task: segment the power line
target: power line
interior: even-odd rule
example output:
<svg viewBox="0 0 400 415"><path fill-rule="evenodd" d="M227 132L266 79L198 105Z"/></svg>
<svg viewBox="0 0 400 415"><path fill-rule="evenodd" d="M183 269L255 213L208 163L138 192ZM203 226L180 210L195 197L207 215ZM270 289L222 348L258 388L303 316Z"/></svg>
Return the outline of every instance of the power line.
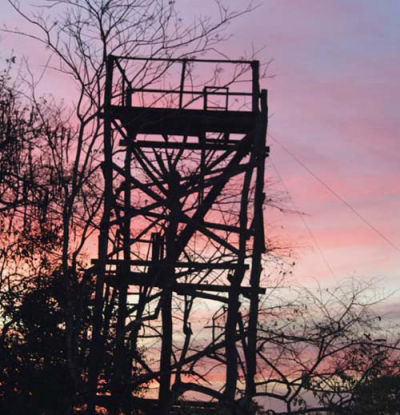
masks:
<svg viewBox="0 0 400 415"><path fill-rule="evenodd" d="M269 132L268 136L276 143L287 153L301 166L317 181L349 209L364 223L379 236L388 243L391 247L400 252L400 248L378 229L372 224L363 216L348 202L341 196L330 186L326 183L320 178L300 159L283 144L279 141L273 136Z"/></svg>
<svg viewBox="0 0 400 415"><path fill-rule="evenodd" d="M274 170L289 196L290 203L291 203L294 210L300 217L304 226L309 234L310 238L320 255L325 265L334 278L336 278L336 275L331 265L327 259L316 237L309 226L303 214L298 212L299 210L295 203L295 202L291 196L287 186L280 173L274 163L270 159L269 162Z"/></svg>

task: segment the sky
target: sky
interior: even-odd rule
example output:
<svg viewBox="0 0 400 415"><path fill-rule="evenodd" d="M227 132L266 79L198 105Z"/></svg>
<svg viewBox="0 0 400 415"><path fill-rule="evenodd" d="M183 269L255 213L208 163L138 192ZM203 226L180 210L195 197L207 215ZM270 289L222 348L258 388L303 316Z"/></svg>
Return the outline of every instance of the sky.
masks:
<svg viewBox="0 0 400 415"><path fill-rule="evenodd" d="M394 0L259 0L256 10L232 22L228 29L231 36L221 46L224 52L234 58L249 54L249 50L259 50L257 57L263 63L270 62L267 78L261 84L269 91L269 113L268 140L271 150L267 165L268 191L283 196L286 210L299 212L281 214L271 209L266 209L267 235L283 245L293 247L295 265L293 283L311 285L317 282L330 285L351 278L376 281L378 286L394 293L387 308L392 316L400 317L400 192L400 81L400 1ZM31 42L0 33L1 59L11 48L17 56L27 55L38 72L45 52ZM212 0L177 0L176 5L183 8L183 16L190 14L189 9L205 13L211 10ZM0 3L0 24L22 25L4 0ZM46 81L51 90L57 90L57 75L51 75ZM241 9L244 0L231 0L227 3L232 8ZM35 4L33 0L21 0L22 4Z"/></svg>
<svg viewBox="0 0 400 415"><path fill-rule="evenodd" d="M255 50L263 48L258 57L263 63L272 59L268 72L275 77L263 80L263 86L268 89L270 114L268 140L271 147L271 155L267 165L273 188L289 192L288 208L305 214L286 214L277 219L270 231L297 247L296 278L303 283L337 281L348 278L374 279L390 291L400 288L400 222L397 215L400 210L400 118L398 113L400 106L400 27L399 23L400 5L399 1L339 0L269 0L261 2L256 12L235 23L231 47L240 49L253 42Z"/></svg>

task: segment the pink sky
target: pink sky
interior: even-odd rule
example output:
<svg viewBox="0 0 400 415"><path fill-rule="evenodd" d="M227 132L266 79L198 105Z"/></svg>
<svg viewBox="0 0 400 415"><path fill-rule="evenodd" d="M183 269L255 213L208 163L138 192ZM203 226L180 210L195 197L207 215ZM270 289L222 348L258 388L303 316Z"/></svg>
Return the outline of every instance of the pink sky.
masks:
<svg viewBox="0 0 400 415"><path fill-rule="evenodd" d="M275 0L260 2L260 7L255 13L233 26L232 50L239 50L252 42L256 49L265 46L259 57L262 62L274 59L269 71L276 77L264 81L264 86L269 89L271 119L269 125L270 134L311 171L345 200L368 222L391 241L398 249L391 246L328 190L276 142L270 139L271 151L269 174L274 177L281 176L274 188L288 191L295 207L306 214L304 218L313 236L308 231L299 215L283 215L280 222L274 221L276 232L293 244L304 246L297 252L298 262L295 274L299 281L332 279L328 263L338 279L354 276L367 279L380 278L388 289L400 289L400 222L397 217L400 210L400 118L398 114L400 106L400 27L398 23L400 4L395 1L356 0L351 2L340 0Z"/></svg>
<svg viewBox="0 0 400 415"><path fill-rule="evenodd" d="M316 280L328 282L356 276L367 279L376 278L390 291L400 288L400 195L400 118L398 114L400 106L400 26L398 22L400 3L396 0L377 1L372 0L261 0L256 11L236 21L228 27L233 36L224 43L222 49L233 58L243 56L246 50L264 48L257 56L263 63L273 59L269 72L276 77L263 80L263 87L269 90L270 119L269 130L275 141L270 137L271 155L267 170L274 183L272 192L289 191L292 202L288 201L285 206L305 213L303 218L294 214L280 215L267 209L267 219L271 233L288 244L299 247L296 252L297 262L294 274L297 281L308 284ZM37 71L45 52L32 47L32 43L1 34L0 41L2 58L7 56L9 50L14 49L16 55L27 54ZM325 183L358 212L361 216L395 245L397 249L392 246L319 182ZM196 6L202 13L211 10L211 0L176 2L186 8ZM4 0L0 6L1 23L19 24ZM51 75L47 80L48 92L56 91L58 75ZM226 4L238 9L243 4L243 0L231 0ZM36 3L24 0L20 3Z"/></svg>

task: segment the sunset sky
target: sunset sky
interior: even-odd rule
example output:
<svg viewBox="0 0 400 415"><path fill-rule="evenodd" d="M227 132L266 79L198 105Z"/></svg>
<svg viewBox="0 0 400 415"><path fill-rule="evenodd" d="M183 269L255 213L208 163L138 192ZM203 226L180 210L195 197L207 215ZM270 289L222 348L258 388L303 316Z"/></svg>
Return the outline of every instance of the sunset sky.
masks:
<svg viewBox="0 0 400 415"><path fill-rule="evenodd" d="M232 49L243 50L246 45L253 43L255 49L264 48L259 55L261 61L273 60L269 72L276 77L264 80L264 85L269 91L270 119L269 126L271 153L268 171L275 190L288 191L292 202L288 201L285 205L306 215L284 215L274 222L273 234L297 247L298 264L295 270L296 279L309 284L315 279L323 282L353 277L379 280L379 284L389 290L400 288L400 119L399 115L400 103L400 5L398 1L351 0L276 0L261 2L258 10L231 27L234 35L230 42Z"/></svg>
<svg viewBox="0 0 400 415"><path fill-rule="evenodd" d="M296 266L293 273L297 282L313 285L316 280L327 284L354 277L367 280L376 279L379 286L390 292L400 289L400 115L400 2L396 0L259 0L255 11L233 22L228 29L232 36L222 45L222 50L233 58L241 57L251 49L261 50L257 56L264 63L272 60L263 87L269 90L270 120L268 141L272 150L267 169L272 193L288 193L284 207L304 214L267 212L268 231L270 236L295 249ZM12 49L17 57L28 55L34 71L39 71L46 54L39 46L4 33L0 35L1 59L8 57ZM12 27L22 25L5 0L0 3L0 21ZM195 7L205 14L209 9L211 0L176 0L177 7ZM400 306L394 306L400 295L395 293L389 303L392 316L400 317ZM56 91L56 76L48 75L46 87L48 92ZM233 8L240 8L244 0L231 0L227 3ZM35 4L34 0L21 0L21 4Z"/></svg>

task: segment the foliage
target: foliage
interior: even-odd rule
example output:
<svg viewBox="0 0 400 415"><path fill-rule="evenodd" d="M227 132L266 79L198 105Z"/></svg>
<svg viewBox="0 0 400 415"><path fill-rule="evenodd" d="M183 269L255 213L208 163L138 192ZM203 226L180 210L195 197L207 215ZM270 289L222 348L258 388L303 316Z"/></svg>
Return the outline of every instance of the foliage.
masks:
<svg viewBox="0 0 400 415"><path fill-rule="evenodd" d="M14 59L7 60L7 67L0 77L0 220L2 225L0 235L0 311L1 315L0 348L0 403L1 413L10 414L23 413L42 414L71 413L72 397L77 386L71 376L71 368L64 349L67 338L65 325L68 299L66 295L65 282L60 271L60 262L62 243L60 216L60 206L62 202L62 188L65 178L59 165L54 162L54 157L63 142L69 139L71 132L54 103L41 99L36 101L28 100L16 86L18 79L13 72ZM85 336L90 309L89 280L82 276L71 279L69 289L73 292L72 315L76 337L79 341L81 353L80 376L84 373Z"/></svg>
<svg viewBox="0 0 400 415"><path fill-rule="evenodd" d="M47 281L42 280L39 286L33 287L24 293L20 306L11 311L10 315L4 317L14 320L12 331L3 337L1 345L0 400L0 409L2 414L62 414L69 413L72 400L72 381L69 374L64 348L65 340L64 318L59 304L62 294L59 280L52 278Z"/></svg>
<svg viewBox="0 0 400 415"><path fill-rule="evenodd" d="M355 392L354 399L354 403L351 409L351 413L355 415L395 415L399 413L400 391L400 376L397 372L396 374L389 374L377 377L367 381L363 384L359 386Z"/></svg>

